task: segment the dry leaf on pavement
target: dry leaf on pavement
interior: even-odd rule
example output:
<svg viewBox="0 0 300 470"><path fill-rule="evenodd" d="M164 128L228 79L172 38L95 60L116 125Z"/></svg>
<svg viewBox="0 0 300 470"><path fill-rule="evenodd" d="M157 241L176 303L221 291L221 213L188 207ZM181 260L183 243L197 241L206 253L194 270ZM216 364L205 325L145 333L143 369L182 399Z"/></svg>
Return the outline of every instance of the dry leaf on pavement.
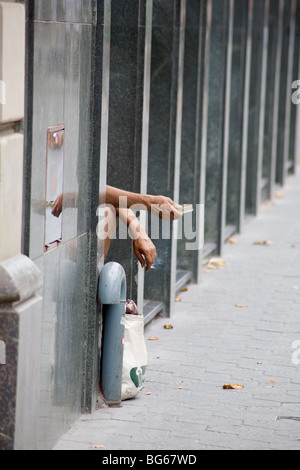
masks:
<svg viewBox="0 0 300 470"><path fill-rule="evenodd" d="M271 246L273 245L273 242L269 240L257 239L259 240L257 240L252 244L256 245Z"/></svg>
<svg viewBox="0 0 300 470"><path fill-rule="evenodd" d="M152 336L148 338L150 339L148 340L152 341L159 340L159 337L157 336Z"/></svg>
<svg viewBox="0 0 300 470"><path fill-rule="evenodd" d="M213 259L210 259L206 267L209 269L217 269L224 266L226 263L227 262L223 259L215 258L211 258Z"/></svg>
<svg viewBox="0 0 300 470"><path fill-rule="evenodd" d="M178 296L175 298L175 302L181 302L182 298Z"/></svg>
<svg viewBox="0 0 300 470"><path fill-rule="evenodd" d="M247 308L250 306L248 305L236 304L235 307L240 308Z"/></svg>
<svg viewBox="0 0 300 470"><path fill-rule="evenodd" d="M162 328L167 329L173 329L173 325L169 324L166 324L162 326L164 327Z"/></svg>
<svg viewBox="0 0 300 470"><path fill-rule="evenodd" d="M243 389L244 387L243 385L237 384L230 384L228 385L223 385L223 389L230 390L234 390Z"/></svg>

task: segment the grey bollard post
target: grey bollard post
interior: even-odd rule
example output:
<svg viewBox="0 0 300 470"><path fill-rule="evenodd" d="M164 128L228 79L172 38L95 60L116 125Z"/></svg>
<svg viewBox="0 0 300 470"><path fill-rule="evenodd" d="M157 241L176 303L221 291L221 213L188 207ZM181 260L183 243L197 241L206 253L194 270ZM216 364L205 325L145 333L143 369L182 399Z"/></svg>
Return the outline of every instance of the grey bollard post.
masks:
<svg viewBox="0 0 300 470"><path fill-rule="evenodd" d="M102 348L101 371L101 389L107 404L112 406L120 405L121 401L122 377L123 360L124 326L122 320L125 314L126 306L126 275L122 266L114 261L105 265L100 274L99 280L98 299L103 306L103 333Z"/></svg>

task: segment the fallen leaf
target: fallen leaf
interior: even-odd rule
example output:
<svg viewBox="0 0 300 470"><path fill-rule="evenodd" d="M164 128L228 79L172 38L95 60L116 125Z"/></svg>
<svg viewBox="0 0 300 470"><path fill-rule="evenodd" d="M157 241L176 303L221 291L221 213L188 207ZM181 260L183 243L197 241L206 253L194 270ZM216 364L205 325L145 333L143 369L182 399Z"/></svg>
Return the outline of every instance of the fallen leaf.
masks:
<svg viewBox="0 0 300 470"><path fill-rule="evenodd" d="M223 389L230 390L234 390L243 389L244 387L243 385L237 384L230 384L228 385L223 385Z"/></svg>
<svg viewBox="0 0 300 470"><path fill-rule="evenodd" d="M290 246L292 247L290 248L296 248L298 247L294 244Z"/></svg>
<svg viewBox="0 0 300 470"><path fill-rule="evenodd" d="M178 389L181 390L184 388L181 386L179 386Z"/></svg>
<svg viewBox="0 0 300 470"><path fill-rule="evenodd" d="M92 445L90 446L89 447L89 448L94 449L106 448L105 447L104 445Z"/></svg>
<svg viewBox="0 0 300 470"><path fill-rule="evenodd" d="M252 244L256 245L271 246L273 245L273 242L268 240L263 240L259 239L257 240Z"/></svg>
<svg viewBox="0 0 300 470"><path fill-rule="evenodd" d="M295 290L300 290L300 286L298 286L294 285L293 288Z"/></svg>
<svg viewBox="0 0 300 470"><path fill-rule="evenodd" d="M276 198L280 198L280 199L284 198L284 195L281 193L283 192L277 191L274 193L274 197Z"/></svg>
<svg viewBox="0 0 300 470"><path fill-rule="evenodd" d="M178 296L175 298L175 302L181 302L182 298Z"/></svg>
<svg viewBox="0 0 300 470"><path fill-rule="evenodd" d="M169 324L165 324L164 326L163 324L163 328L168 329L173 329L173 325Z"/></svg>
<svg viewBox="0 0 300 470"><path fill-rule="evenodd" d="M209 269L217 269L224 266L226 263L227 262L223 259L215 258L211 258L207 265L208 270Z"/></svg>
<svg viewBox="0 0 300 470"><path fill-rule="evenodd" d="M271 379L270 378L269 383L273 383L274 384L278 382L273 379Z"/></svg>
<svg viewBox="0 0 300 470"><path fill-rule="evenodd" d="M231 238L228 238L227 242L228 240L228 243L232 244L236 244L237 242L237 240L233 238L229 237Z"/></svg>
<svg viewBox="0 0 300 470"><path fill-rule="evenodd" d="M188 288L184 288L180 291L183 292L187 292L188 290Z"/></svg>
<svg viewBox="0 0 300 470"><path fill-rule="evenodd" d="M210 270L209 269L205 269L201 271L204 273L210 273Z"/></svg>
<svg viewBox="0 0 300 470"><path fill-rule="evenodd" d="M250 306L248 305L236 304L235 307L240 308L247 308Z"/></svg>
<svg viewBox="0 0 300 470"><path fill-rule="evenodd" d="M275 206L275 203L273 201L269 200L265 200L262 204L265 206Z"/></svg>
<svg viewBox="0 0 300 470"><path fill-rule="evenodd" d="M152 341L159 340L159 337L157 336L152 336L148 338L150 339L148 340Z"/></svg>
<svg viewBox="0 0 300 470"><path fill-rule="evenodd" d="M147 392L146 395L149 396L151 395L151 392Z"/></svg>

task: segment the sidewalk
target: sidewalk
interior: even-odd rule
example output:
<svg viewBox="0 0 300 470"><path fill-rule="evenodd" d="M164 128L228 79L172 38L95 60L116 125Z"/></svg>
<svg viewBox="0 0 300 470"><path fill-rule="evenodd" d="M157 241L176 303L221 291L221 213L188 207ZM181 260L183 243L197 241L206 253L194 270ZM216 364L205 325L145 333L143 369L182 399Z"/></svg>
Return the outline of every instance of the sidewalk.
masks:
<svg viewBox="0 0 300 470"><path fill-rule="evenodd" d="M259 216L246 225L244 234L235 236L236 244L226 244L223 256L226 266L203 273L202 285L188 285L188 291L181 294L181 302L176 303L176 314L169 320L158 318L144 329L149 356L146 387L136 399L122 403L122 408L106 408L80 418L60 440L53 450L88 450L96 446L101 450L199 450L208 449L259 450L300 450L300 370L300 344L300 176L290 178L288 185L281 191L283 198L274 198L274 205L264 205ZM240 390L223 390L223 384L239 383L245 387ZM254 245L257 239L272 241L272 245ZM173 324L173 329L163 329L165 322ZM159 340L149 341L150 336L158 336Z"/></svg>

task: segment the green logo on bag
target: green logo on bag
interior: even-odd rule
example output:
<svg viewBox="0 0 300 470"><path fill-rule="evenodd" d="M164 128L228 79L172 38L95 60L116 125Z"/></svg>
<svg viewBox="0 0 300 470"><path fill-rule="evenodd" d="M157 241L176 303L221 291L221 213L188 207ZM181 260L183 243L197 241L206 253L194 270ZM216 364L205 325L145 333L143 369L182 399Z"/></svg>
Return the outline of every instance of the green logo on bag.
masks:
<svg viewBox="0 0 300 470"><path fill-rule="evenodd" d="M141 366L143 367L138 367L131 369L130 374L131 379L134 384L137 387L135 388L139 388L144 385L145 379L145 377L147 366Z"/></svg>

